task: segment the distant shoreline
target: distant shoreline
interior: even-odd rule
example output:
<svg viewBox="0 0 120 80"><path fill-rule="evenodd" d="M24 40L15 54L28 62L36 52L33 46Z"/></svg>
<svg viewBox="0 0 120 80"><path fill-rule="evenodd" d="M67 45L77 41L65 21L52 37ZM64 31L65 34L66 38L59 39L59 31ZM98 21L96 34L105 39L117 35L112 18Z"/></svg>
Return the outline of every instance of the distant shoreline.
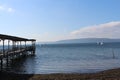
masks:
<svg viewBox="0 0 120 80"><path fill-rule="evenodd" d="M77 74L79 73L73 73L69 74L65 73L51 74L19 74L1 71L0 74L0 80L92 80L90 79L95 80L120 80L120 68L116 68L118 69L112 69L103 71L96 73L83 73Z"/></svg>
<svg viewBox="0 0 120 80"><path fill-rule="evenodd" d="M78 39L71 39L61 40L48 42L37 42L37 44L72 44L70 43L74 44L74 43L76 44L79 43L77 44L82 43L96 43L100 42L107 43L120 43L120 39L118 39L120 38L116 39L112 38L114 39L110 38L80 38Z"/></svg>

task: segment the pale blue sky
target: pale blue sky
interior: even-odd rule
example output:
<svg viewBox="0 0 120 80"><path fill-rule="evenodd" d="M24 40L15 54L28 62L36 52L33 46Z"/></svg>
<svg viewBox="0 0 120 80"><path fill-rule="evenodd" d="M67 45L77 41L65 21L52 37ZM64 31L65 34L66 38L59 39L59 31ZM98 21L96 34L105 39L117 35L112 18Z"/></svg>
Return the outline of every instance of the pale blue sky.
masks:
<svg viewBox="0 0 120 80"><path fill-rule="evenodd" d="M120 5L120 0L0 0L0 33L3 34L7 34L11 35L20 36L28 38L36 38L38 42L39 41L54 41L64 39L80 38L89 37L99 37L116 38L120 38L120 36L116 36L110 32L113 28L112 29L108 31L108 29L110 28L106 28L106 26L111 25L116 28L116 24L117 26L117 30L120 30L118 26L119 26L120 16L120 9L119 11ZM92 31L94 32L90 35L89 35L85 33L89 31L92 30L88 28L92 28L99 30L98 26L102 28L101 32L98 33L100 33L107 30L108 32L106 36L106 33L103 34L99 34L95 32L97 31ZM105 29L101 27L104 27L105 25ZM99 35L93 35L96 34L97 34ZM100 25L103 24L103 26ZM95 24L96 26L96 27L94 26Z"/></svg>

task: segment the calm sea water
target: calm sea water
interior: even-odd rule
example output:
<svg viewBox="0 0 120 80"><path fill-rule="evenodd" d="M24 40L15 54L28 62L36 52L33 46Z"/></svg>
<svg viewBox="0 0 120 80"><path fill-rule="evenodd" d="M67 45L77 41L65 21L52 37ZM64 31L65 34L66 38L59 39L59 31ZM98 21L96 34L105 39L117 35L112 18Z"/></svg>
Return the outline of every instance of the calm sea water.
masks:
<svg viewBox="0 0 120 80"><path fill-rule="evenodd" d="M27 73L31 74L32 73L37 74L41 74L58 73L87 73L96 72L104 70L116 68L120 67L120 43L104 43L103 45L95 44L97 43L93 44L92 43L90 44L51 44L37 45L36 48L36 56L32 57L32 56L27 58L22 61L11 66L11 70L16 72L23 73Z"/></svg>

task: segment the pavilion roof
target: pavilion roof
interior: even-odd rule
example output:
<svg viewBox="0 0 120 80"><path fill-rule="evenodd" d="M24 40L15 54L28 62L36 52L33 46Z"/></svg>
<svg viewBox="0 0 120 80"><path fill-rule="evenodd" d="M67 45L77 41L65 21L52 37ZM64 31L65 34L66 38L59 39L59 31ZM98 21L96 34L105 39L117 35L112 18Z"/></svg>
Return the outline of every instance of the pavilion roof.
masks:
<svg viewBox="0 0 120 80"><path fill-rule="evenodd" d="M0 35L0 39L4 39L5 41L5 39L15 41L37 41L34 39L30 39L19 37L9 35L1 34Z"/></svg>

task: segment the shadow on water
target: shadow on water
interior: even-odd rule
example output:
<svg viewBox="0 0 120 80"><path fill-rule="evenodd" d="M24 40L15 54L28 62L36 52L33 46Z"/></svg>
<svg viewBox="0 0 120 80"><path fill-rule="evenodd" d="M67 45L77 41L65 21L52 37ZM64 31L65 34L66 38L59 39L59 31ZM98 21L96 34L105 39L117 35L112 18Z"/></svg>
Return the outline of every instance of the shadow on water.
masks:
<svg viewBox="0 0 120 80"><path fill-rule="evenodd" d="M0 80L28 80L34 75L32 74L17 74L9 72L0 72Z"/></svg>
<svg viewBox="0 0 120 80"><path fill-rule="evenodd" d="M33 59L36 57L34 56L24 56L23 58L15 59L13 62L9 63L9 65L8 66L4 65L4 67L2 71L0 71L0 80L28 80L34 75L32 74L26 74L24 68L25 70L25 63L28 59L32 58ZM29 66L31 66L30 64Z"/></svg>

